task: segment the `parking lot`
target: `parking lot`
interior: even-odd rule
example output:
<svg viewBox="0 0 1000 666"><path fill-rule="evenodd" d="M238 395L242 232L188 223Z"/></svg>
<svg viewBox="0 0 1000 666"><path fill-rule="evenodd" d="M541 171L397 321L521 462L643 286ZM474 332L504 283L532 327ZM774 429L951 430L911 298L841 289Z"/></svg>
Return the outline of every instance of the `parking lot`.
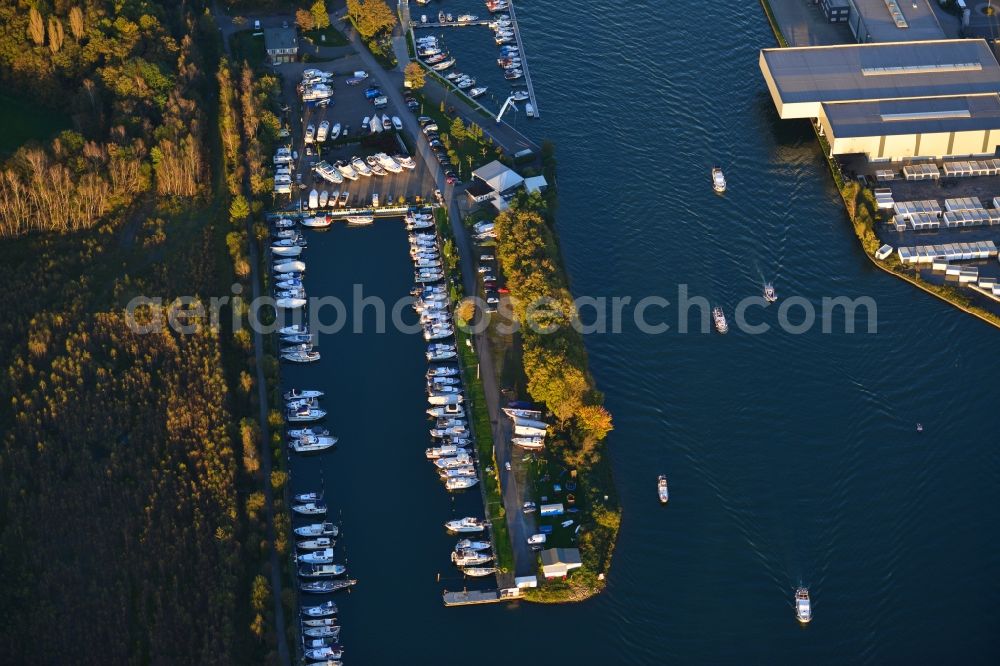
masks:
<svg viewBox="0 0 1000 666"><path fill-rule="evenodd" d="M348 192L348 206L370 206L376 192L380 206L398 202L401 198L411 202L418 196L425 200L430 199L436 187L433 177L418 159L416 170L403 169L402 173L363 177L355 181L346 179L340 184L328 183L313 173L312 166L321 159L333 164L339 160L350 160L355 156L363 158L379 152L409 155L406 144L394 129L370 137L371 131L362 125L363 118L375 115L400 116L410 110L396 108L390 101L386 107L376 110L371 99L366 98L365 90L371 86L369 78L357 85L347 85L347 80L364 68L358 56L348 56L328 63L308 64L299 63L284 65L277 68L282 77L283 97L287 105L284 119L291 132L289 139L298 156L296 163L296 180L300 183L289 198L288 207L307 206L309 190L313 189L330 194ZM306 68L320 69L335 74L329 85L334 89L334 96L328 105L323 106L315 103L303 104L296 89ZM325 119L332 127L339 123L341 127L341 137L334 141L306 146L304 139L304 128L310 124L318 128ZM342 135L346 128L346 141Z"/></svg>

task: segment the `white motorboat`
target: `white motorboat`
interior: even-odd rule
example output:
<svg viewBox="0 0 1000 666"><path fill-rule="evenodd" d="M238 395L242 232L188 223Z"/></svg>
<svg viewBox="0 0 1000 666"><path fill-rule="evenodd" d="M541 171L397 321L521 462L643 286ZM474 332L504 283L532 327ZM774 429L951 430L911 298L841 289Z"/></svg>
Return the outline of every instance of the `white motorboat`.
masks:
<svg viewBox="0 0 1000 666"><path fill-rule="evenodd" d="M289 325L291 326L286 326L279 329L279 335L291 335L308 334L309 330L307 326L303 325Z"/></svg>
<svg viewBox="0 0 1000 666"><path fill-rule="evenodd" d="M454 444L447 444L439 446L432 447L425 450L425 454L427 458L436 461L444 457L464 455L469 455L469 449L460 447Z"/></svg>
<svg viewBox="0 0 1000 666"><path fill-rule="evenodd" d="M341 630L340 626L321 626L317 627L310 627L303 629L303 635L314 638L338 638Z"/></svg>
<svg viewBox="0 0 1000 666"><path fill-rule="evenodd" d="M374 224L374 216L370 215L350 215L345 218L348 224L356 226L362 226Z"/></svg>
<svg viewBox="0 0 1000 666"><path fill-rule="evenodd" d="M712 176L713 189L718 193L725 192L727 187L726 180L723 172L720 167L713 167L711 172Z"/></svg>
<svg viewBox="0 0 1000 666"><path fill-rule="evenodd" d="M457 454L457 447L453 447L456 449L456 453L452 455L446 454L438 457L433 461L435 466L439 469L444 469L457 468L473 464L473 459L467 453L461 454Z"/></svg>
<svg viewBox="0 0 1000 666"><path fill-rule="evenodd" d="M276 229L283 230L293 229L296 223L292 220L287 218L281 218L274 221L274 225Z"/></svg>
<svg viewBox="0 0 1000 666"><path fill-rule="evenodd" d="M329 522L311 524L299 527L293 530L297 536L301 537L338 536L339 532L339 527Z"/></svg>
<svg viewBox="0 0 1000 666"><path fill-rule="evenodd" d="M334 618L326 617L325 618L311 619L305 619L301 621L303 626L308 627L321 627L338 626L337 624L338 620Z"/></svg>
<svg viewBox="0 0 1000 666"><path fill-rule="evenodd" d="M443 61L435 64L430 67L436 71L444 71L448 69L453 66L457 62L453 57Z"/></svg>
<svg viewBox="0 0 1000 666"><path fill-rule="evenodd" d="M415 169L416 164L413 158L409 156L399 155L398 154L393 156L393 159L401 166L407 169Z"/></svg>
<svg viewBox="0 0 1000 666"><path fill-rule="evenodd" d="M306 265L303 261L294 260L274 264L274 272L279 273L304 272L306 269Z"/></svg>
<svg viewBox="0 0 1000 666"><path fill-rule="evenodd" d="M315 398L319 398L324 396L324 392L319 390L306 390L292 389L283 393L283 397L286 401Z"/></svg>
<svg viewBox="0 0 1000 666"><path fill-rule="evenodd" d="M332 562L334 557L334 552L333 548L323 548L325 549L305 553L296 557L297 561L301 563L318 564L327 564Z"/></svg>
<svg viewBox="0 0 1000 666"><path fill-rule="evenodd" d="M539 410L510 407L502 407L502 411L508 416L512 418L516 418L540 420L542 416L542 412Z"/></svg>
<svg viewBox="0 0 1000 666"><path fill-rule="evenodd" d="M294 429L288 430L288 436L292 438L299 438L313 436L321 437L330 435L329 429L321 428L303 428L301 429Z"/></svg>
<svg viewBox="0 0 1000 666"><path fill-rule="evenodd" d="M483 577L495 574L499 571L496 567L467 567L462 570L465 575L473 577Z"/></svg>
<svg viewBox="0 0 1000 666"><path fill-rule="evenodd" d="M390 118L387 114L383 114L381 119L382 123L383 130L392 130L392 123Z"/></svg>
<svg viewBox="0 0 1000 666"><path fill-rule="evenodd" d="M337 443L338 439L334 437L318 436L307 436L294 439L289 442L289 447L297 453L306 453L322 451L331 448Z"/></svg>
<svg viewBox="0 0 1000 666"><path fill-rule="evenodd" d="M330 128L329 135L329 140L333 141L337 139L340 135L342 127L340 123L336 123Z"/></svg>
<svg viewBox="0 0 1000 666"><path fill-rule="evenodd" d="M335 581L331 580L311 581L300 584L300 590L307 593L321 593L319 594L331 593L342 589L346 589L358 583L357 580L349 579Z"/></svg>
<svg viewBox="0 0 1000 666"><path fill-rule="evenodd" d="M525 112L528 118L529 117L535 117L534 106L530 103L526 103L525 106Z"/></svg>
<svg viewBox="0 0 1000 666"><path fill-rule="evenodd" d="M539 546L546 543L547 538L545 534L541 533L537 533L532 535L527 538L527 543L531 546Z"/></svg>
<svg viewBox="0 0 1000 666"><path fill-rule="evenodd" d="M456 22L461 23L465 23L474 21L478 20L478 16L469 14L463 14L456 17Z"/></svg>
<svg viewBox="0 0 1000 666"><path fill-rule="evenodd" d="M284 257L296 257L300 256L304 248L298 245L286 245L272 244L270 250L275 256Z"/></svg>
<svg viewBox="0 0 1000 666"><path fill-rule="evenodd" d="M402 168L396 160L389 156L385 152L381 153L377 153L374 157L378 160L379 164L392 173L401 173Z"/></svg>
<svg viewBox="0 0 1000 666"><path fill-rule="evenodd" d="M328 578L342 575L347 572L345 565L335 564L331 563L311 564L307 563L299 566L297 571L297 575L302 578Z"/></svg>
<svg viewBox="0 0 1000 666"><path fill-rule="evenodd" d="M319 351L290 351L281 353L280 358L290 362L303 363L319 361L321 356ZM291 422L315 420L310 418L290 418ZM322 410L314 410L322 413L325 414Z"/></svg>
<svg viewBox="0 0 1000 666"><path fill-rule="evenodd" d="M353 157L351 161L351 165L360 176L371 177L372 175L372 170L361 157Z"/></svg>
<svg viewBox="0 0 1000 666"><path fill-rule="evenodd" d="M323 537L315 539L298 542L295 547L300 550L319 550L331 548L334 546L334 540L328 537Z"/></svg>
<svg viewBox="0 0 1000 666"><path fill-rule="evenodd" d="M323 515L327 513L327 506L322 503L311 502L311 503L298 504L292 506L292 511L302 515Z"/></svg>
<svg viewBox="0 0 1000 666"><path fill-rule="evenodd" d="M432 362L450 360L456 358L457 352L453 350L437 350L435 351L427 351L426 356L427 360ZM431 403L434 404L451 404L447 402L441 402L439 403Z"/></svg>
<svg viewBox="0 0 1000 666"><path fill-rule="evenodd" d="M447 490L458 490L470 488L478 483L478 478L474 476L464 476L460 477L452 477L447 479L445 484Z"/></svg>
<svg viewBox="0 0 1000 666"><path fill-rule="evenodd" d="M713 308L712 313L715 327L718 332L723 334L728 331L728 324L722 308L718 306Z"/></svg>
<svg viewBox="0 0 1000 666"><path fill-rule="evenodd" d="M320 124L317 131L316 136L316 142L324 142L328 139L330 125L329 121L323 120Z"/></svg>
<svg viewBox="0 0 1000 666"><path fill-rule="evenodd" d="M295 494L293 496L293 501L302 503L322 500L324 493L321 491L317 492L310 492Z"/></svg>
<svg viewBox="0 0 1000 666"><path fill-rule="evenodd" d="M336 603L329 601L315 606L306 606L301 608L301 614L308 617L317 618L329 617L338 614L338 609Z"/></svg>
<svg viewBox="0 0 1000 666"><path fill-rule="evenodd" d="M767 302L776 302L777 298L775 290L773 284L770 282L766 282L764 286L764 297Z"/></svg>
<svg viewBox="0 0 1000 666"><path fill-rule="evenodd" d="M436 366L431 368L427 371L426 376L429 379L439 377L457 377L460 372L458 368L454 366Z"/></svg>
<svg viewBox="0 0 1000 666"><path fill-rule="evenodd" d="M544 437L538 436L514 436L511 440L513 445L529 450L538 450L544 448Z"/></svg>
<svg viewBox="0 0 1000 666"><path fill-rule="evenodd" d="M488 541L477 541L466 538L461 540L456 544L455 549L456 553L463 550L481 551L490 549L493 545Z"/></svg>
<svg viewBox="0 0 1000 666"><path fill-rule="evenodd" d="M346 162L341 161L336 163L334 166L336 167L343 177L347 178L353 181L358 179L359 175L352 165Z"/></svg>
<svg viewBox="0 0 1000 666"><path fill-rule="evenodd" d="M308 124L305 130L304 139L304 143L313 143L315 139L315 126L311 124Z"/></svg>
<svg viewBox="0 0 1000 666"><path fill-rule="evenodd" d="M332 223L332 219L324 215L312 217L303 218L301 222L302 226L310 228L324 228L329 227Z"/></svg>
<svg viewBox="0 0 1000 666"><path fill-rule="evenodd" d="M525 90L516 90L511 93L511 97L516 101L524 101L529 99L529 93Z"/></svg>
<svg viewBox="0 0 1000 666"><path fill-rule="evenodd" d="M480 87L474 87L470 90L468 94L474 99L479 97L486 93L488 89L485 85Z"/></svg>
<svg viewBox="0 0 1000 666"><path fill-rule="evenodd" d="M428 379L428 384L430 388L441 386L456 386L462 383L459 377L453 376L444 376L440 377L432 377ZM447 314L443 318L448 319Z"/></svg>
<svg viewBox="0 0 1000 666"><path fill-rule="evenodd" d="M285 309L296 309L304 307L307 303L306 298L290 297L276 298L275 304L278 308Z"/></svg>
<svg viewBox="0 0 1000 666"><path fill-rule="evenodd" d="M464 566L485 564L493 560L493 556L488 553L480 551L462 550L464 551L453 552L451 556L452 562L457 566Z"/></svg>
<svg viewBox="0 0 1000 666"><path fill-rule="evenodd" d="M482 519L471 517L464 517L460 519L450 520L445 523L445 528L449 531L455 533L476 533L483 532L488 524Z"/></svg>
<svg viewBox="0 0 1000 666"><path fill-rule="evenodd" d="M286 417L289 422L308 422L320 420L326 416L326 412L324 410L312 408L305 408L286 412ZM317 354L319 352L311 352Z"/></svg>
<svg viewBox="0 0 1000 666"><path fill-rule="evenodd" d="M319 208L323 208L327 207L329 199L329 194L325 189L320 192L318 204L319 203Z"/></svg>
<svg viewBox="0 0 1000 666"><path fill-rule="evenodd" d="M476 473L474 465L465 465L465 466L442 470L438 470L439 474L443 479L448 480L455 478L475 477Z"/></svg>
<svg viewBox="0 0 1000 666"><path fill-rule="evenodd" d="M659 500L661 504L667 504L669 499L669 493L667 480L666 476L661 474L658 478L657 489Z"/></svg>
<svg viewBox="0 0 1000 666"><path fill-rule="evenodd" d="M800 587L796 590L795 597L795 601L796 615L799 622L803 624L808 624L811 620L811 603L808 588Z"/></svg>
<svg viewBox="0 0 1000 666"><path fill-rule="evenodd" d="M340 659L343 655L343 650L338 648L322 647L319 648L304 650L304 656L309 659L315 661L319 660ZM306 591L313 591L311 590L303 590Z"/></svg>
<svg viewBox="0 0 1000 666"><path fill-rule="evenodd" d="M344 178L342 173L336 168L325 161L320 161L313 166L313 171L324 180L325 180L333 184L339 184L343 182Z"/></svg>

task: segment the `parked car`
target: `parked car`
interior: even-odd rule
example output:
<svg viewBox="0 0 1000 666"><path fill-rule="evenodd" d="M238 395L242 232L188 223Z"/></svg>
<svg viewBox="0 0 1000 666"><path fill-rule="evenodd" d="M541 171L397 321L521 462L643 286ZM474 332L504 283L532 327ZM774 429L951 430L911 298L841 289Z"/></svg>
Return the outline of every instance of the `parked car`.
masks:
<svg viewBox="0 0 1000 666"><path fill-rule="evenodd" d="M432 122L423 126L422 131L426 135L430 132L436 132L440 130L437 124Z"/></svg>
<svg viewBox="0 0 1000 666"><path fill-rule="evenodd" d="M365 94L366 98L370 99L374 99L382 94L381 89L375 86L372 86L365 89Z"/></svg>
<svg viewBox="0 0 1000 666"><path fill-rule="evenodd" d="M510 293L508 288L504 287L499 287L497 291L501 294L508 294Z"/></svg>
<svg viewBox="0 0 1000 666"><path fill-rule="evenodd" d="M422 126L426 125L430 123L434 122L432 118L427 116L419 116L417 119L418 123Z"/></svg>
<svg viewBox="0 0 1000 666"><path fill-rule="evenodd" d="M443 201L443 196L440 190L436 188L433 192L433 194L436 200L440 202Z"/></svg>
<svg viewBox="0 0 1000 666"><path fill-rule="evenodd" d="M412 111L416 111L420 106L416 101L409 101L407 102L406 103L407 107Z"/></svg>
<svg viewBox="0 0 1000 666"><path fill-rule="evenodd" d="M522 509L524 513L533 513L536 509L536 504L531 501L526 501L523 505Z"/></svg>
<svg viewBox="0 0 1000 666"><path fill-rule="evenodd" d="M388 104L388 100L386 96L379 96L373 100L374 108L378 109L385 108Z"/></svg>

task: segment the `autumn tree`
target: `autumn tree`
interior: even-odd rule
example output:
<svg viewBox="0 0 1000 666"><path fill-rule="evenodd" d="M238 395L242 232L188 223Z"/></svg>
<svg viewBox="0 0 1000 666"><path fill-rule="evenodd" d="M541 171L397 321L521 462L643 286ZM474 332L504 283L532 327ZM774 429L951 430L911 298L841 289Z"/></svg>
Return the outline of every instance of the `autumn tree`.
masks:
<svg viewBox="0 0 1000 666"><path fill-rule="evenodd" d="M329 14L324 0L316 0L309 9L313 19L313 24L316 29L321 29L328 28L330 25Z"/></svg>
<svg viewBox="0 0 1000 666"><path fill-rule="evenodd" d="M586 438L592 438L597 441L602 441L613 428L611 413L601 405L586 405L577 410L576 415L576 421L578 426Z"/></svg>
<svg viewBox="0 0 1000 666"><path fill-rule="evenodd" d="M315 26L314 18L311 12L303 8L296 9L295 20L296 24L301 30L306 31L312 30Z"/></svg>
<svg viewBox="0 0 1000 666"><path fill-rule="evenodd" d="M384 0L347 0L347 11L360 35L366 39L370 38L382 32L391 30L396 24L397 16Z"/></svg>
<svg viewBox="0 0 1000 666"><path fill-rule="evenodd" d="M415 62L410 62L405 66L404 73L404 78L407 86L412 89L419 89L424 87L426 80L425 70L422 66Z"/></svg>
<svg viewBox="0 0 1000 666"><path fill-rule="evenodd" d="M57 17L51 16L48 21L48 27L49 47L53 54L58 53L62 46L64 41L64 29L62 23Z"/></svg>
<svg viewBox="0 0 1000 666"><path fill-rule="evenodd" d="M74 39L78 41L82 39L85 33L83 10L77 6L71 8L69 15L71 34L73 35Z"/></svg>
<svg viewBox="0 0 1000 666"><path fill-rule="evenodd" d="M36 46L43 46L45 38L45 23L40 13L35 7L31 7L29 11L29 15L28 32L29 36Z"/></svg>

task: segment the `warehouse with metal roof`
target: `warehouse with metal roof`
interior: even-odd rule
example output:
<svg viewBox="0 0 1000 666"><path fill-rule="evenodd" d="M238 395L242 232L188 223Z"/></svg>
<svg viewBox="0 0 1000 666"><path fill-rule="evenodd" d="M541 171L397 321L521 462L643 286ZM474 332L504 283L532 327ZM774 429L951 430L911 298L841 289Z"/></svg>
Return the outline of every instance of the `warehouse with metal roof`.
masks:
<svg viewBox="0 0 1000 666"><path fill-rule="evenodd" d="M900 160L905 158L986 155L993 155L1000 144L1000 66L985 40L937 40L918 42L877 43L761 50L759 63L780 118L814 118L822 132L830 138L831 154L863 153L871 160Z"/></svg>
<svg viewBox="0 0 1000 666"><path fill-rule="evenodd" d="M893 0L849 0L848 24L858 43L879 42L930 40L943 39L945 35L935 14L927 0L908 0L904 2Z"/></svg>

